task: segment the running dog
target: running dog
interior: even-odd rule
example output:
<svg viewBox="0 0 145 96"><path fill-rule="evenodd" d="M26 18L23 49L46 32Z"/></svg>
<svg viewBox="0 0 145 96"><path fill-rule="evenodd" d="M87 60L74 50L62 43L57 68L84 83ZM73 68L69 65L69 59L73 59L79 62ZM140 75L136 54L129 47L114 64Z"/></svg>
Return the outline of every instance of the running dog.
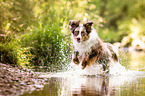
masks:
<svg viewBox="0 0 145 96"><path fill-rule="evenodd" d="M73 62L77 65L81 64L82 68L83 69L95 63L100 64L102 64L102 70L107 73L109 73L109 69L110 65L109 63L112 61L119 62L118 54L114 48L114 46L112 44L108 43L103 43L103 42L99 37L96 31L92 26L93 22L91 21L89 21L83 24L80 24L80 21L70 20L69 22L70 30L72 34L71 38L74 46L74 51L72 59Z"/></svg>

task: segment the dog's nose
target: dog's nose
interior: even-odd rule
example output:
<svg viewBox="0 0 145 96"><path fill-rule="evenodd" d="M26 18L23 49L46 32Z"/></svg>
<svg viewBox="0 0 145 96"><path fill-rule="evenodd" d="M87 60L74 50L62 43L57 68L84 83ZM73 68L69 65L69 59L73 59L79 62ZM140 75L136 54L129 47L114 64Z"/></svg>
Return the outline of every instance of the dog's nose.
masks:
<svg viewBox="0 0 145 96"><path fill-rule="evenodd" d="M80 42L80 38L77 38L77 41Z"/></svg>
<svg viewBox="0 0 145 96"><path fill-rule="evenodd" d="M80 41L80 38L77 38L77 41Z"/></svg>

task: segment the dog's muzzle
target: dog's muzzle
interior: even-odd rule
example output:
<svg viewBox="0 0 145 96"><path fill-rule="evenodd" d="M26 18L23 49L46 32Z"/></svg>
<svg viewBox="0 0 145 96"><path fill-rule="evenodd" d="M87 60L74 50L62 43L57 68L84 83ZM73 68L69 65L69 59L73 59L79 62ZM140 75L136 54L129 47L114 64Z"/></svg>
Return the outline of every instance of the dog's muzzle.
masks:
<svg viewBox="0 0 145 96"><path fill-rule="evenodd" d="M80 38L77 38L77 42L80 43Z"/></svg>

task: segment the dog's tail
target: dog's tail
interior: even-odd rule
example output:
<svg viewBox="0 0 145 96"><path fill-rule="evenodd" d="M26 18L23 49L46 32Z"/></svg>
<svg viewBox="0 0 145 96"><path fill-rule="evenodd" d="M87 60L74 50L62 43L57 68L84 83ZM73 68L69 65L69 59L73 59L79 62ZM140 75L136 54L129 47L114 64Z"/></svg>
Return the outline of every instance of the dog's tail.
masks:
<svg viewBox="0 0 145 96"><path fill-rule="evenodd" d="M112 53L112 59L117 62L119 61L119 58L117 53L113 52Z"/></svg>
<svg viewBox="0 0 145 96"><path fill-rule="evenodd" d="M118 52L114 47L112 44L108 43L106 43L107 46L111 53L112 57L113 60L117 62L119 62L119 57Z"/></svg>

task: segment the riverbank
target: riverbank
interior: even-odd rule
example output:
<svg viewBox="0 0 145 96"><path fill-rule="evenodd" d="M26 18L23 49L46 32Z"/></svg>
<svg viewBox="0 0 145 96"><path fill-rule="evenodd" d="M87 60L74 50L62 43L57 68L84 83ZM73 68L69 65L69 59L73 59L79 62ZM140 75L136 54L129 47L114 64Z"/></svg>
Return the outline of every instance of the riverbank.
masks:
<svg viewBox="0 0 145 96"><path fill-rule="evenodd" d="M38 74L30 70L22 69L21 69L17 67L13 67L9 65L0 63L0 96L17 96L24 93L25 92L32 92L34 90L38 90L38 91L42 89L43 89L45 83L45 79L41 78Z"/></svg>

